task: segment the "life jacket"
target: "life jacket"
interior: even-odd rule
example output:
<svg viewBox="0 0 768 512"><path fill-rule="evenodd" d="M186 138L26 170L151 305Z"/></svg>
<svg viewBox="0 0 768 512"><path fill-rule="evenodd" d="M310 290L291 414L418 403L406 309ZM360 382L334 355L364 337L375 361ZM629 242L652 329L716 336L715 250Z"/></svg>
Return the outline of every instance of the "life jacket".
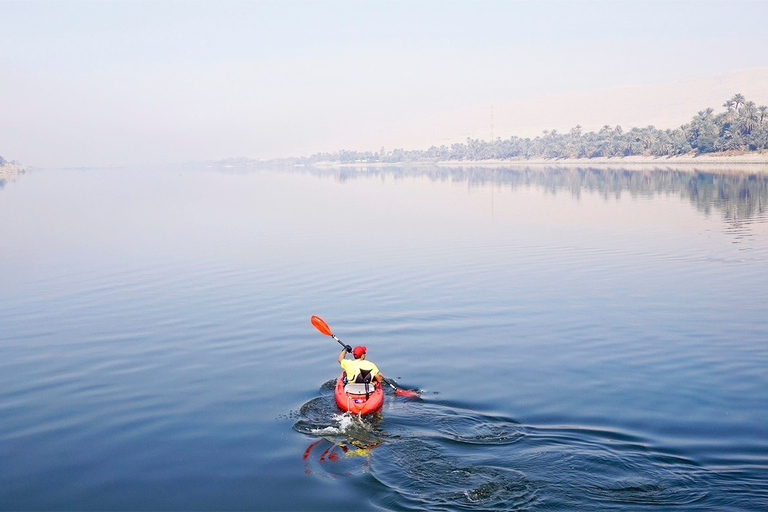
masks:
<svg viewBox="0 0 768 512"><path fill-rule="evenodd" d="M354 381L356 383L371 383L372 379L371 370L360 369Z"/></svg>
<svg viewBox="0 0 768 512"><path fill-rule="evenodd" d="M355 378L353 382L356 383L361 383L365 384L366 396L366 401L369 397L369 396L373 389L370 385L372 381L372 376L371 374L372 370L358 369L358 373Z"/></svg>

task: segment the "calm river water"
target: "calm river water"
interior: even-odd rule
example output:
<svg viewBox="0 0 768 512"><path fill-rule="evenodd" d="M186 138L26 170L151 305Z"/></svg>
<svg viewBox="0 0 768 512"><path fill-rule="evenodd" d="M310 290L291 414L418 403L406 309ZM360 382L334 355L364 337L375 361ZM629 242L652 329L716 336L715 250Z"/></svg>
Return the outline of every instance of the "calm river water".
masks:
<svg viewBox="0 0 768 512"><path fill-rule="evenodd" d="M525 169L345 169L147 168L123 170L54 170L30 172L0 189L0 510L50 510L767 510L768 492L768 175ZM323 317L344 343L367 345L369 358L402 387L421 390L421 399L404 398L388 391L381 415L360 420L339 414L331 390L340 347L309 324L311 314Z"/></svg>

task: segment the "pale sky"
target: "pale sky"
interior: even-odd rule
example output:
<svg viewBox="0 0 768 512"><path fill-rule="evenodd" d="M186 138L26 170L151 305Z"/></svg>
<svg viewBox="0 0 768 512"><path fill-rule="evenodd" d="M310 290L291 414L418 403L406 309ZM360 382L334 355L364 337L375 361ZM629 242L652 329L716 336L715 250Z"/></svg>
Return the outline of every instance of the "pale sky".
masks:
<svg viewBox="0 0 768 512"><path fill-rule="evenodd" d="M768 67L768 1L612 1L608 2L484 1L255 1L251 2L21 1L0 0L0 155L34 167L105 166L221 159L231 157L270 158L344 149L426 148L403 135L420 120L475 105L534 100L543 96L623 86L663 83L747 68Z"/></svg>

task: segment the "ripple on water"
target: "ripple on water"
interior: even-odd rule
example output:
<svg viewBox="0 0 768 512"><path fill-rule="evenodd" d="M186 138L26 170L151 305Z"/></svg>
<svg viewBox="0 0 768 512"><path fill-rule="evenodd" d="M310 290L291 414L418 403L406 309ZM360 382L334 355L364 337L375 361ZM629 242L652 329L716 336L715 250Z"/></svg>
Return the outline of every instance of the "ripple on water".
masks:
<svg viewBox="0 0 768 512"><path fill-rule="evenodd" d="M372 464L372 474L389 492L387 500L398 509L416 510L518 510L530 507L537 500L537 489L522 472L506 467L480 464L468 464L460 458L447 454L444 448L435 443L421 439L403 439L383 446L375 452L376 464Z"/></svg>
<svg viewBox="0 0 768 512"><path fill-rule="evenodd" d="M638 453L613 453L596 449L594 453L582 454L579 458L577 471L583 472L584 492L598 503L635 504L665 506L677 506L695 503L706 497L707 493L703 485L697 468L670 462L662 462L659 458Z"/></svg>
<svg viewBox="0 0 768 512"><path fill-rule="evenodd" d="M457 404L420 401L412 404L406 403L398 404L398 407L387 411L387 417L393 419L393 430L402 431L404 435L413 435L417 432L421 435L461 445L507 445L517 443L526 436L526 428L514 419L502 416L486 414L468 409Z"/></svg>
<svg viewBox="0 0 768 512"><path fill-rule="evenodd" d="M385 508L408 510L523 510L543 507L554 510L623 509L638 507L697 507L707 498L710 475L694 461L650 446L648 440L617 430L575 426L553 427L525 426L510 418L477 412L458 404L423 401L415 402L393 401L385 416L359 417L338 413L332 394L326 393L303 405L293 429L314 437L304 456L306 473L332 478L366 472L381 485L380 504Z"/></svg>
<svg viewBox="0 0 768 512"><path fill-rule="evenodd" d="M708 474L694 462L685 458L656 451L640 440L617 432L568 427L562 428L532 429L521 452L514 455L512 462L547 484L545 492L551 503L574 508L590 507L605 508L612 506L646 505L660 507L675 507L693 504L706 498Z"/></svg>
<svg viewBox="0 0 768 512"><path fill-rule="evenodd" d="M506 445L518 442L525 436L524 428L518 423L512 419L462 411L452 411L452 413L432 418L431 423L440 434L453 442L472 445Z"/></svg>

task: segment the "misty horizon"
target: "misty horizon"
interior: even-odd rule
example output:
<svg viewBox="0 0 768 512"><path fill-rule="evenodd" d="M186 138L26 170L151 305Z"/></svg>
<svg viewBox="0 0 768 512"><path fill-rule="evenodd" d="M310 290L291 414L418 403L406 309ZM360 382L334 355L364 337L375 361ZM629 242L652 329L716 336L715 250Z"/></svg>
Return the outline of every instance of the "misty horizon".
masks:
<svg viewBox="0 0 768 512"><path fill-rule="evenodd" d="M690 107L719 109L722 98L739 91L759 104L767 103L768 38L762 24L768 9L763 2L743 2L738 24L724 21L733 15L733 3L648 2L512 2L446 3L258 2L186 3L164 2L3 2L0 15L5 21L0 43L6 50L0 54L0 110L3 114L0 155L34 167L85 167L214 160L236 157L259 159L302 156L343 149L363 151L397 147L420 149L475 138L534 136L546 129L564 130L579 124L589 131L597 123L673 128L697 113Z"/></svg>

